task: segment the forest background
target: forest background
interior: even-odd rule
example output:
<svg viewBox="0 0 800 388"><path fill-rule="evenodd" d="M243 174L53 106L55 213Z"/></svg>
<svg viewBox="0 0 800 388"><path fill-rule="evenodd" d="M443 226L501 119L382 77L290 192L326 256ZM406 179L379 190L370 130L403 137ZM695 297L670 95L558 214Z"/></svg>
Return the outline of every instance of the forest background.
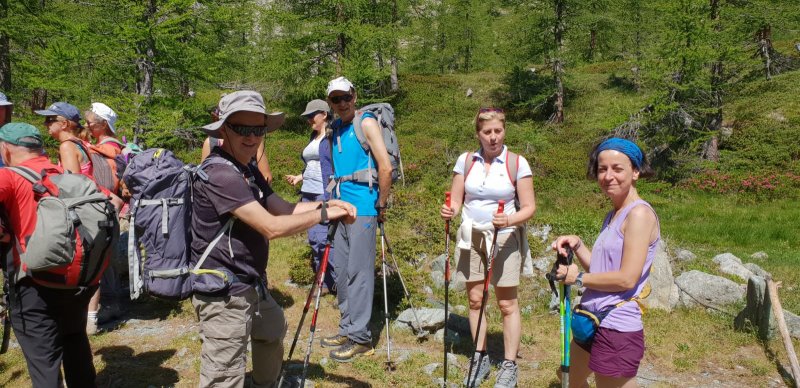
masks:
<svg viewBox="0 0 800 388"><path fill-rule="evenodd" d="M669 246L691 249L700 259L675 266L675 272L696 269L718 273L710 258L725 251L745 258L755 251L767 251L770 259L761 265L784 283L784 290L794 291L800 282L800 211L796 205L800 195L800 3L792 0L583 0L0 0L0 88L15 103L13 119L40 124L31 111L64 100L84 109L93 101L105 102L119 113L121 134L146 146L171 148L188 162L197 162L208 113L224 92L247 88L262 92L270 109L288 112L287 124L265 140L279 194L295 199L297 190L280 179L303 168L298 154L308 139L308 128L299 115L308 99L323 98L326 81L343 74L356 84L360 104L385 100L395 106L406 180L395 185L387 227L402 269L417 291L430 283L427 273L414 270L444 251L443 225L437 214L457 155L476 148L472 120L479 106L505 107L509 117L507 145L532 161L538 208L531 227L552 226L553 234L576 233L592 241L609 206L593 182L584 180L587 153L597 141L612 134L633 139L646 150L658 173L656 179L640 184L641 195L656 205ZM671 322L675 331L658 332L646 358L663 374L700 374L703 362L744 366L749 381L758 382L780 373L781 346L756 341L752 335L732 333L728 315L679 310L646 323ZM293 296L281 283L290 275L300 283L307 269L301 237L275 242L269 270L276 290ZM365 381L418 381L413 373L391 377L366 367L347 371ZM537 334L557 336L556 322L545 315L547 298L531 290L532 314L553 321ZM681 327L698 325L722 340L689 340ZM720 349L732 349L743 344L754 347L752 358L718 355ZM524 345L550 355L551 342L530 336ZM800 313L800 293L783 293L785 308ZM548 383L553 373L531 372L526 381ZM171 306L174 315L191 320L191 307ZM181 373L181 378L164 384L192 381L197 375ZM5 365L3 376L21 368L19 362ZM101 337L93 343L96 350L114 339ZM534 248L542 252L547 244L531 237ZM428 302L422 292L412 292L419 305ZM393 312L407 306L398 293ZM536 279L529 288L540 289L544 281ZM331 370L319 368L317 378Z"/></svg>

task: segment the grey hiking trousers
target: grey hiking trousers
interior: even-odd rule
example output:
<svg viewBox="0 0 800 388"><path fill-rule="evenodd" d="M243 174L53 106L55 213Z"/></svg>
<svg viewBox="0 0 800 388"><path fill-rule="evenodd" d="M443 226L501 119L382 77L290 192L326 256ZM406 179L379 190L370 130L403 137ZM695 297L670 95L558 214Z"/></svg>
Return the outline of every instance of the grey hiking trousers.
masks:
<svg viewBox="0 0 800 388"><path fill-rule="evenodd" d="M368 326L371 316L374 294L377 216L358 216L355 222L349 225L343 223L338 226L334 241L334 264L335 268L338 304L341 315L339 326L339 335L346 336L355 342L363 344L372 342L371 333Z"/></svg>

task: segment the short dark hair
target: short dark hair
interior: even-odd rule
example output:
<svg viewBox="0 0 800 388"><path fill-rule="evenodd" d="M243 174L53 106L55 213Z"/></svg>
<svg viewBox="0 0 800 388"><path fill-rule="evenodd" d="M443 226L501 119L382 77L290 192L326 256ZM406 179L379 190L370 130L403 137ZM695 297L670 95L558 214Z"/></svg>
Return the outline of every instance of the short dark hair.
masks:
<svg viewBox="0 0 800 388"><path fill-rule="evenodd" d="M602 140L593 146L592 150L589 154L589 158L587 166L587 178L590 180L596 180L598 177L597 171L598 167L598 160L600 151L599 147L602 142ZM646 153L642 152L642 162L639 168L635 167L635 163L628 158L634 170L639 171L640 177L645 178L651 177L655 175L655 173L648 161Z"/></svg>

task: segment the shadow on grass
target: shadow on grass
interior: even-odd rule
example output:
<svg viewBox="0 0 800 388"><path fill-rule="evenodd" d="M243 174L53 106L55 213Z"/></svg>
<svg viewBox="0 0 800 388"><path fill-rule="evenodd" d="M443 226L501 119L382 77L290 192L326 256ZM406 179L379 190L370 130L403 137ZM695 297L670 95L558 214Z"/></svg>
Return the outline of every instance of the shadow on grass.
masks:
<svg viewBox="0 0 800 388"><path fill-rule="evenodd" d="M787 386L797 386L797 383L793 377L790 370L787 370L775 352L772 350L767 341L760 341L768 359L775 364L777 371Z"/></svg>
<svg viewBox="0 0 800 388"><path fill-rule="evenodd" d="M287 309L293 306L295 302L293 297L291 295L283 293L277 288L272 288L268 290L272 297L276 302L276 303L284 309Z"/></svg>
<svg viewBox="0 0 800 388"><path fill-rule="evenodd" d="M324 369L321 365L313 363L308 364L307 379L316 382L323 381L333 383L337 385L344 385L348 387L371 387L372 385L367 382L356 379L352 377L328 373L325 373ZM301 360L295 360L293 361L289 361L285 366L286 374L286 378L296 378L298 384L302 375L303 361Z"/></svg>
<svg viewBox="0 0 800 388"><path fill-rule="evenodd" d="M4 387L9 386L15 386L16 384L11 385L13 383L22 376L23 372L19 370L16 370L10 375L6 381L4 381L0 382L0 386ZM3 362L0 362L0 371L5 370L9 367L7 363ZM24 363L23 366L24 368Z"/></svg>
<svg viewBox="0 0 800 388"><path fill-rule="evenodd" d="M127 346L109 346L99 350L95 353L100 355L106 367L97 374L97 382L99 387L131 387L154 386L174 386L179 380L179 373L173 369L162 367L163 363L174 355L176 351L172 349L145 352L134 355L134 350Z"/></svg>

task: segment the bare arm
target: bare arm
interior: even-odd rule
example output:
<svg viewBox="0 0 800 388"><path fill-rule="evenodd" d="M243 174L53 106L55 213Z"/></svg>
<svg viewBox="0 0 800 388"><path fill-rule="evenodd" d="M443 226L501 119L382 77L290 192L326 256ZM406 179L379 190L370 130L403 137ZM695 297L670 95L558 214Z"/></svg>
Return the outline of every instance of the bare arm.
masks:
<svg viewBox="0 0 800 388"><path fill-rule="evenodd" d="M365 118L362 122L362 128L370 148L372 154L377 164L378 172L379 195L378 206L386 206L388 201L389 194L391 183L391 173L392 169L389 155L386 149L378 122L372 118Z"/></svg>
<svg viewBox="0 0 800 388"><path fill-rule="evenodd" d="M301 232L322 221L321 210L317 209L318 203L302 203L295 206L284 201L276 193L267 198L268 206L277 206L276 212L284 215L274 215L268 211L255 200L232 211L233 215L266 237L270 240L295 234ZM355 219L355 207L350 211L344 206L332 206L327 209L328 219L333 220L343 219L347 223ZM280 213L290 208L295 213Z"/></svg>
<svg viewBox="0 0 800 388"><path fill-rule="evenodd" d="M208 157L210 153L211 149L210 148L210 138L208 137L207 136L203 143L201 151L201 161Z"/></svg>
<svg viewBox="0 0 800 388"><path fill-rule="evenodd" d="M273 178L268 161L268 159L266 155L264 143L262 139L257 152L257 165L258 169L264 177L269 184L272 184Z"/></svg>
<svg viewBox="0 0 800 388"><path fill-rule="evenodd" d="M631 290L640 279L645 262L649 245L655 238L658 226L656 216L648 207L641 205L632 209L622 226L621 230L624 237L621 267L619 271L599 273L586 273L583 277L583 283L586 287L597 290L609 292L617 292ZM573 284L578 274L577 267L573 264L567 272L565 266L559 267L559 275L566 275L565 284Z"/></svg>
<svg viewBox="0 0 800 388"><path fill-rule="evenodd" d="M82 157L77 145L69 141L63 141L59 147L59 157L62 168L76 174L82 173L80 166Z"/></svg>
<svg viewBox="0 0 800 388"><path fill-rule="evenodd" d="M440 216L446 220L450 220L457 215L461 207L464 196L464 175L460 174L454 173L451 185L451 206L448 208L444 203L440 210Z"/></svg>

